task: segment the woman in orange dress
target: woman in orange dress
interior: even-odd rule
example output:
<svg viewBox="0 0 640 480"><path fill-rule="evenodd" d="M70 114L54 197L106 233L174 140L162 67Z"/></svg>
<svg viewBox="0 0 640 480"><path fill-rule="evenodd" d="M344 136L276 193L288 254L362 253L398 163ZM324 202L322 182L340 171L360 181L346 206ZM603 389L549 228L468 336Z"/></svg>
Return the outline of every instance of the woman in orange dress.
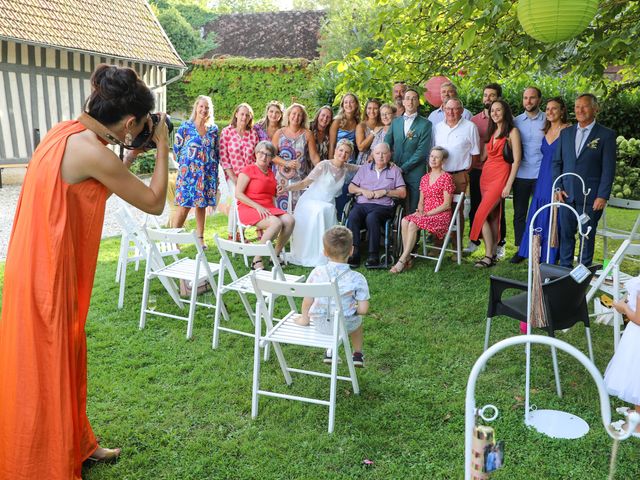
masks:
<svg viewBox="0 0 640 480"><path fill-rule="evenodd" d="M86 414L87 367L85 325L90 301L107 197L113 192L131 204L149 213L158 214L164 209L167 181L168 133L163 116L152 137L158 148L155 170L149 188L128 170L138 151L133 151L122 160L106 147L107 143L130 144L147 126L154 131L148 114L154 107L154 96L133 70L100 64L91 77L92 93L85 106L86 110L77 120L61 122L51 129L33 154L23 185L16 212L6 261L0 335L0 478L16 480L80 480L84 460L102 462L116 460L121 450L100 448Z"/></svg>
<svg viewBox="0 0 640 480"><path fill-rule="evenodd" d="M480 180L482 199L475 216L470 235L470 240L477 241L481 235L485 244L485 256L474 265L479 268L487 268L493 266L497 262L496 249L500 235L499 228L501 216L501 199L506 198L509 194L521 160L522 150L519 130L514 126L514 120L509 106L504 100L498 99L491 104L489 123L486 136L486 146L483 160L485 161ZM504 145L508 141L513 155L513 163L508 163L503 156Z"/></svg>

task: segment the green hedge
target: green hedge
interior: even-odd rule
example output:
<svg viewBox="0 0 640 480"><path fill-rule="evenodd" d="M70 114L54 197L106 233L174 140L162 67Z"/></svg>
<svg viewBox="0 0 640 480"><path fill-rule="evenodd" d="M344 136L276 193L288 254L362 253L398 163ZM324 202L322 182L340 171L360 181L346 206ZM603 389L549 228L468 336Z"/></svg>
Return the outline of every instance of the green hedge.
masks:
<svg viewBox="0 0 640 480"><path fill-rule="evenodd" d="M622 136L618 136L617 139L617 161L616 174L612 190L612 197L639 200L640 200L640 140L634 138L626 139Z"/></svg>
<svg viewBox="0 0 640 480"><path fill-rule="evenodd" d="M270 100L279 100L287 104L298 101L304 104L315 97L309 86L316 70L309 61L304 59L265 59L223 58L219 59L193 61L190 71L185 75L184 81L170 85L168 89L168 111L186 116L190 111L197 95L207 95L212 98L216 118L228 119L237 105L242 102L249 103L254 109L257 120L264 112L264 108Z"/></svg>

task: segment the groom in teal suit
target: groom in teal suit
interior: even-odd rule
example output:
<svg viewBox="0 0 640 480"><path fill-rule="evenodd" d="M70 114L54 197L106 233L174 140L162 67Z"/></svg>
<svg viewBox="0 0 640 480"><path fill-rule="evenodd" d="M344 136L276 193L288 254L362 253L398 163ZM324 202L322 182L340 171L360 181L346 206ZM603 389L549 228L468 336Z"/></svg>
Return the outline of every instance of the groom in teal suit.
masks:
<svg viewBox="0 0 640 480"><path fill-rule="evenodd" d="M391 148L393 152L393 162L401 169L407 189L407 198L408 214L416 211L420 194L419 186L421 178L425 175L427 161L432 135L432 125L430 121L418 115L417 111L419 104L419 96L416 90L408 89L404 95L403 104L405 111L403 115L394 119L391 126L385 137L385 141Z"/></svg>
<svg viewBox="0 0 640 480"><path fill-rule="evenodd" d="M564 173L574 173L580 176L585 182L586 189L589 190L583 212L584 197L581 182L574 176L563 177L558 183L560 190L556 195L556 201L564 202L576 209L579 215L585 213L589 217L583 228L591 227L591 231L585 242L581 263L588 266L592 263L597 225L611 193L615 174L616 158L616 136L614 131L599 124L596 120L598 105L596 97L591 94L582 94L575 101L575 113L578 124L562 130L552 164L554 180ZM572 266L574 257L576 234L578 228L576 216L568 209L562 207L559 211L560 237L559 263L567 268Z"/></svg>

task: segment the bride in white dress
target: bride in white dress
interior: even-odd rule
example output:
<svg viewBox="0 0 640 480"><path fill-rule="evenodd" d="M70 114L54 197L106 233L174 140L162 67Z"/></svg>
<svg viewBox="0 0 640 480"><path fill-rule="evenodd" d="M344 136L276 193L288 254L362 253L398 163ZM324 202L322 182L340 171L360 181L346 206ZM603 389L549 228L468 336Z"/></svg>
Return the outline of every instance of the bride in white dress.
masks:
<svg viewBox="0 0 640 480"><path fill-rule="evenodd" d="M326 263L327 259L323 254L322 238L325 231L337 224L337 219L335 205L335 197L341 194L346 175L349 171L354 172L360 167L347 163L354 149L353 143L345 138L337 143L334 159L319 162L304 180L295 184L283 187L282 192L302 190L309 186L299 199L294 211L295 227L292 235L291 252L288 261L294 264L309 267L313 267Z"/></svg>

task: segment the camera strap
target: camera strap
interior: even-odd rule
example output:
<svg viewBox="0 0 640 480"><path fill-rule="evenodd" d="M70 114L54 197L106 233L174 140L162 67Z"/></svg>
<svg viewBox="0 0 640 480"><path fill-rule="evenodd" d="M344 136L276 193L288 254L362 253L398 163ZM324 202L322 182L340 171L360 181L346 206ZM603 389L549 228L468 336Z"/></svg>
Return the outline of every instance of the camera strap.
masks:
<svg viewBox="0 0 640 480"><path fill-rule="evenodd" d="M125 144L117 138L114 133L86 112L83 112L78 116L77 121L97 135L106 142L111 145L120 145L120 160L122 160L124 156L124 149L131 150L135 148ZM144 145L137 148L143 148L149 142L148 138Z"/></svg>
<svg viewBox="0 0 640 480"><path fill-rule="evenodd" d="M118 139L115 134L102 124L85 112L83 112L78 116L77 121L109 144L114 145L120 145L120 158L122 161L124 154L124 148L126 148L123 142Z"/></svg>

